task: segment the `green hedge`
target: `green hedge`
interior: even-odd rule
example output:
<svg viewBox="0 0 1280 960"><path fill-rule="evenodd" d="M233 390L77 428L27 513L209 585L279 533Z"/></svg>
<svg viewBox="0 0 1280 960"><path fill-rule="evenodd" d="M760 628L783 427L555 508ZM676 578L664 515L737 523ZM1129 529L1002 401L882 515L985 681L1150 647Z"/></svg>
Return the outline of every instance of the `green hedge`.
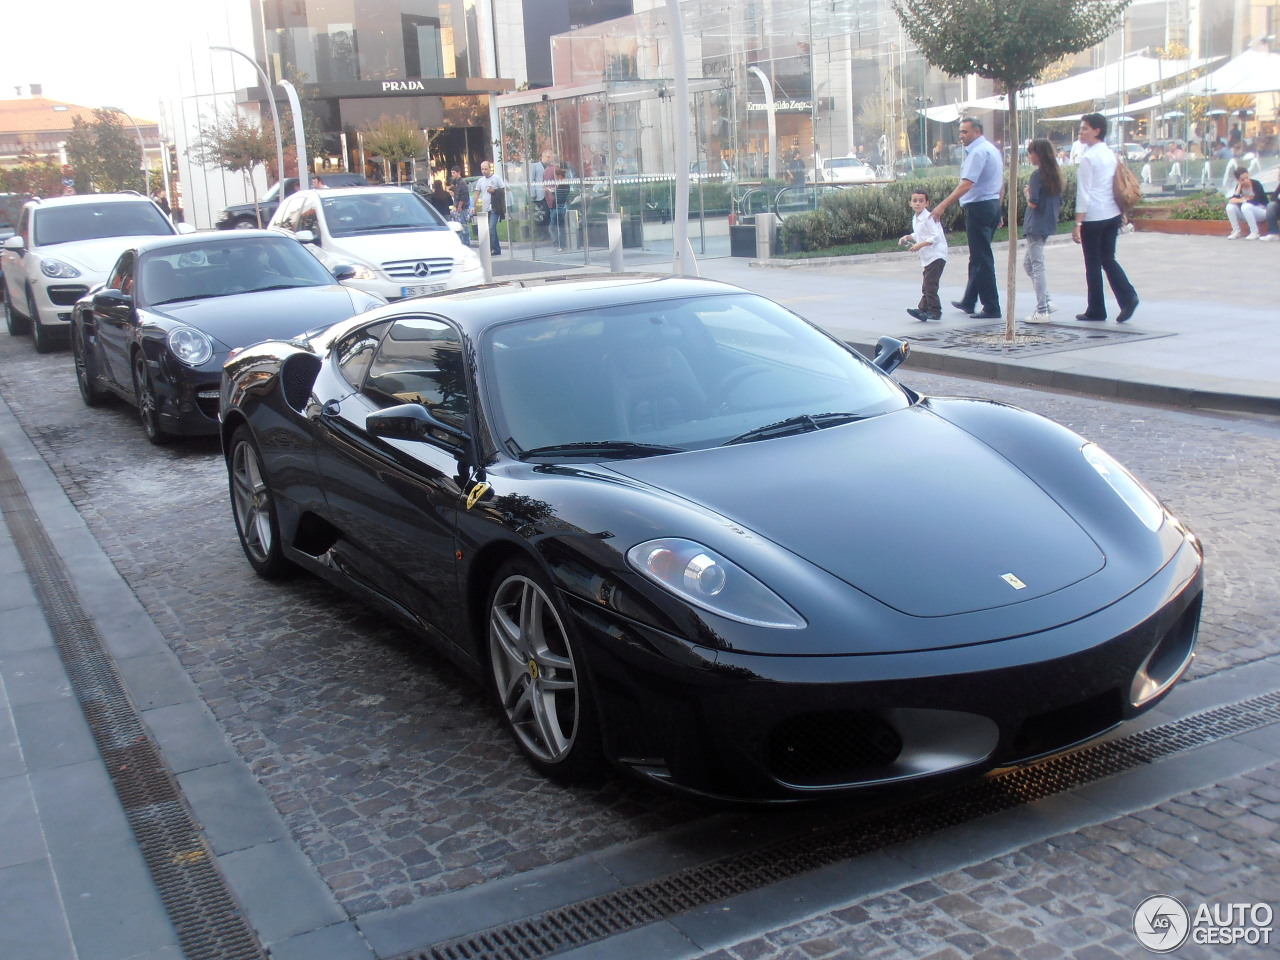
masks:
<svg viewBox="0 0 1280 960"><path fill-rule="evenodd" d="M896 239L910 232L912 214L909 204L911 193L923 189L929 193L931 207L954 190L959 181L955 176L901 181L881 186L857 187L832 192L821 198L817 211L788 215L782 225L781 237L784 248L811 251L846 245ZM1074 169L1064 169L1064 193L1060 219L1067 220L1073 216L1076 184ZM943 212L942 223L946 231L962 230L964 226L962 208L959 204L952 204ZM1025 222L1026 198L1020 195L1018 213L1020 223ZM1020 179L1020 191L1029 178L1029 174Z"/></svg>

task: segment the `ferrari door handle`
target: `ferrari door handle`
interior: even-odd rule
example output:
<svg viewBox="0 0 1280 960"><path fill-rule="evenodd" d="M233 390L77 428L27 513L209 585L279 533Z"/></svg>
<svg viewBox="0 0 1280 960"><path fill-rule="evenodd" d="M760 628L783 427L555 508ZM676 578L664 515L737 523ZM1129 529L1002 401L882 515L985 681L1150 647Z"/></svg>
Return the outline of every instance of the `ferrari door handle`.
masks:
<svg viewBox="0 0 1280 960"><path fill-rule="evenodd" d="M327 417L337 417L341 411L341 405L339 400L329 400L322 407L322 414Z"/></svg>

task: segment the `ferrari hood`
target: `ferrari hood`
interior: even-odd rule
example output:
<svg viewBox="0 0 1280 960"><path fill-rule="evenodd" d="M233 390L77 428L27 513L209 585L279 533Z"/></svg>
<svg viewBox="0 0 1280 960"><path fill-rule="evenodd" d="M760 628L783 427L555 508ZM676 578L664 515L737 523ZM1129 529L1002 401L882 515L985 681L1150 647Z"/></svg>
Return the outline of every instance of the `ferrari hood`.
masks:
<svg viewBox="0 0 1280 960"><path fill-rule="evenodd" d="M1062 589L1101 570L1106 560L1096 543L1052 497L1009 462L980 441L920 406L888 415L800 435L671 456L610 463L613 471L702 505L764 537L900 612L921 617L942 617L990 609L1038 598Z"/></svg>
<svg viewBox="0 0 1280 960"><path fill-rule="evenodd" d="M368 296L336 283L331 285L293 288L166 303L147 309L200 330L231 348L271 339L287 339L313 329L345 319L358 312L358 304L368 300Z"/></svg>

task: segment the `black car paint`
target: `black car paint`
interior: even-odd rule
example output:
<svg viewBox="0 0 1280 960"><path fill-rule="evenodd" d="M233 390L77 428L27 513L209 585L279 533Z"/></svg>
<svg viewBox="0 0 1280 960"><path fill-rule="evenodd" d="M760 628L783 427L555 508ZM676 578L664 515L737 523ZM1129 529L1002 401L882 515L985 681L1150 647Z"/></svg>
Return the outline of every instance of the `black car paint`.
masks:
<svg viewBox="0 0 1280 960"><path fill-rule="evenodd" d="M223 380L224 448L238 425L251 422L274 487L287 554L296 563L400 616L476 677L483 676L486 636L483 605L490 577L506 557L531 556L551 577L576 624L604 723L605 750L615 762L658 781L703 794L781 800L846 789L907 783L923 773L911 760L950 748L956 761L945 776L962 775L1069 746L1140 712L1127 701L1128 685L1156 639L1178 623L1193 631L1203 589L1199 543L1172 518L1152 534L1079 455L1083 440L1067 429L1013 407L973 400L924 400L880 418L767 442L611 463L533 463L510 459L487 432L486 385L471 353L468 368L475 456L445 444L374 439L360 429L372 411L323 357L328 344L371 317L341 324L307 344L263 344L232 359ZM1013 602L969 604L899 534L916 518L898 503L855 545L874 562L920 573L919 590L946 598L938 610L906 612L860 588L856 579L870 567L830 570L745 524L780 504L791 507L779 538L822 543L833 523L819 505L855 495L868 510L893 492L881 482L845 487L852 451L892 453L915 436L936 439L948 423L973 464L1017 463L1031 505L1042 491L1057 533L1072 539L1077 557L1049 586ZM745 567L803 613L805 630L783 631L734 622L691 607L637 575L623 556L630 545L675 533L704 544ZM901 761L863 782L810 784L780 780L761 753L772 732L789 721L851 706L892 717L911 742ZM466 344L506 315L500 289L445 299ZM546 305L565 312L582 302L645 296L642 282L564 286ZM978 471L938 479L958 486L953 501L980 504L979 516L993 516L988 476ZM316 374L309 398L286 404L279 372L297 362ZM668 280L669 296L714 292L715 285ZM781 468L778 482L763 486L753 456ZM953 539L956 549L981 537L981 527L967 522ZM1027 734L1040 722L1061 734ZM414 304L430 315L435 297ZM1051 571L1054 548L1042 545ZM824 560L836 568L839 550Z"/></svg>
<svg viewBox="0 0 1280 960"><path fill-rule="evenodd" d="M283 198L278 190L274 191L269 189L267 195L259 199L257 206L252 202L230 205L221 211L216 225L218 229L238 229L241 222L247 222L256 228L260 224L264 229L270 221L282 199L296 192L300 184L298 178L289 177L284 180ZM320 179L327 187L368 186L368 180L361 174L335 172L312 176L312 180Z"/></svg>
<svg viewBox="0 0 1280 960"><path fill-rule="evenodd" d="M145 357L160 407L160 423L167 434L208 437L218 433L217 400L223 363L232 349L265 340L296 335L349 317L377 300L336 282L332 286L296 287L142 306L117 290L95 290L77 302L72 312L71 335L82 349L88 376L99 386L132 403L137 402L133 379L133 357ZM198 329L213 340L214 352L208 361L195 368L175 359L167 345L168 334L181 325ZM121 259L148 251L199 245L206 241L187 235L139 245L123 253ZM278 238L258 231L248 236Z"/></svg>

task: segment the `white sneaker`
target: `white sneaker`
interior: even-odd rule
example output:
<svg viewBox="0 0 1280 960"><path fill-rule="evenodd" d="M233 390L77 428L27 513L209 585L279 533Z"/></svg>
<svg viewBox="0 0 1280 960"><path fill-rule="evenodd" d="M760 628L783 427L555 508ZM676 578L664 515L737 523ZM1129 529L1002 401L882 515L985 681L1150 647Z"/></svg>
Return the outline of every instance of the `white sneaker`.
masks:
<svg viewBox="0 0 1280 960"><path fill-rule="evenodd" d="M1251 233L1244 238L1247 241L1257 241L1261 239L1260 234L1256 233Z"/></svg>
<svg viewBox="0 0 1280 960"><path fill-rule="evenodd" d="M1275 242L1280 239L1276 234L1270 234L1260 237L1261 242Z"/></svg>
<svg viewBox="0 0 1280 960"><path fill-rule="evenodd" d="M1238 229L1233 229L1231 233L1227 237L1228 240L1232 240L1236 239L1241 236L1241 231Z"/></svg>
<svg viewBox="0 0 1280 960"><path fill-rule="evenodd" d="M1049 313L1037 310L1027 317L1024 322L1034 324L1049 323L1051 320Z"/></svg>

